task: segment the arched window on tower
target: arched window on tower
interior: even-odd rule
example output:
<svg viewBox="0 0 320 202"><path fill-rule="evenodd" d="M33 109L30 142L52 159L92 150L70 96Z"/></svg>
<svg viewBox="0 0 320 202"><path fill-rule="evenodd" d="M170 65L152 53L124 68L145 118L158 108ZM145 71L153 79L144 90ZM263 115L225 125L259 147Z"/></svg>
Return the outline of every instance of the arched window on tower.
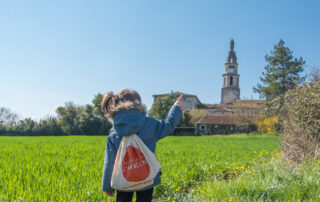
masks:
<svg viewBox="0 0 320 202"><path fill-rule="evenodd" d="M226 86L227 85L226 78L224 78L224 86Z"/></svg>
<svg viewBox="0 0 320 202"><path fill-rule="evenodd" d="M230 84L232 87L233 83L233 77L231 75L230 80Z"/></svg>
<svg viewBox="0 0 320 202"><path fill-rule="evenodd" d="M233 63L233 58L230 58L230 63Z"/></svg>

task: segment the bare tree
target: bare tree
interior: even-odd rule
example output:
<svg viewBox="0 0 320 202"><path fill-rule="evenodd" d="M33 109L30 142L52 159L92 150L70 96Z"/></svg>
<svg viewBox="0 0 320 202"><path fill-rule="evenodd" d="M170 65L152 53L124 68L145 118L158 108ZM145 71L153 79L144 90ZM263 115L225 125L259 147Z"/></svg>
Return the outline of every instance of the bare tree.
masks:
<svg viewBox="0 0 320 202"><path fill-rule="evenodd" d="M320 67L313 67L312 66L311 71L308 76L310 81L316 83L314 82L320 81Z"/></svg>
<svg viewBox="0 0 320 202"><path fill-rule="evenodd" d="M250 131L250 126L256 125L259 117L259 111L261 110L261 106L256 102L253 100L241 100L243 101L239 101L233 104L233 112L230 116L236 126L245 128L247 135Z"/></svg>
<svg viewBox="0 0 320 202"><path fill-rule="evenodd" d="M12 110L9 109L4 107L0 107L0 126L6 125L7 124L14 125L18 120L18 115L10 111Z"/></svg>

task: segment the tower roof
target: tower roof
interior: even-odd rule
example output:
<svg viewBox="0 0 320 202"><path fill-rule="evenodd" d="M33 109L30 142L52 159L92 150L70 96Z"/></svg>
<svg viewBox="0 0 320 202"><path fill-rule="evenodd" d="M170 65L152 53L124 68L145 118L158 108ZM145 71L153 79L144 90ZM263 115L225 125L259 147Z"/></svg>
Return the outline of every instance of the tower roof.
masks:
<svg viewBox="0 0 320 202"><path fill-rule="evenodd" d="M234 41L235 40L231 39L230 44L230 50L233 51L234 47Z"/></svg>
<svg viewBox="0 0 320 202"><path fill-rule="evenodd" d="M230 44L230 52L229 50L228 55L226 61L228 63L237 63L237 59L234 49L234 41L235 40L231 39Z"/></svg>

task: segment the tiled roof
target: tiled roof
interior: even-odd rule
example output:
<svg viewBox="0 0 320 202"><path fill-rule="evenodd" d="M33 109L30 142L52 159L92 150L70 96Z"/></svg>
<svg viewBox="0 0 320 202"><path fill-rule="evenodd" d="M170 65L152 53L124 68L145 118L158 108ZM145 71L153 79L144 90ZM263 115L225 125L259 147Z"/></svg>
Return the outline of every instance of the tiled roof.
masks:
<svg viewBox="0 0 320 202"><path fill-rule="evenodd" d="M201 118L197 123L198 124L209 124L226 125L233 125L235 124L235 120L232 116L234 115L224 114L208 114ZM239 116L243 116L244 118L247 117L245 118L252 116L250 117L254 120L257 120L259 116L258 114L250 114L252 115L247 114L249 115L236 115Z"/></svg>
<svg viewBox="0 0 320 202"><path fill-rule="evenodd" d="M220 104L201 104L197 106L197 108L202 109L213 109L228 108L228 109L232 108L232 105Z"/></svg>

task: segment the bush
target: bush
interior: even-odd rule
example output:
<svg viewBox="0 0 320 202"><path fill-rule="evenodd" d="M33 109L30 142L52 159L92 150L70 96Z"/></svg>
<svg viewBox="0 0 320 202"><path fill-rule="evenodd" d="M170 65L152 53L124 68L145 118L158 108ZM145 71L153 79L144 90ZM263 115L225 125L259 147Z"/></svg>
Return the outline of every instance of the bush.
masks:
<svg viewBox="0 0 320 202"><path fill-rule="evenodd" d="M258 128L258 132L263 133L274 133L278 131L277 129L279 128L278 126L279 116L273 116L269 117L265 117L257 122Z"/></svg>
<svg viewBox="0 0 320 202"><path fill-rule="evenodd" d="M319 150L320 140L320 81L313 83L307 83L293 90L288 91L285 96L285 100L284 107L287 113L283 122L283 130L282 135L283 139L281 145L284 152L285 157L289 159L298 163L311 159L319 157L320 149Z"/></svg>

